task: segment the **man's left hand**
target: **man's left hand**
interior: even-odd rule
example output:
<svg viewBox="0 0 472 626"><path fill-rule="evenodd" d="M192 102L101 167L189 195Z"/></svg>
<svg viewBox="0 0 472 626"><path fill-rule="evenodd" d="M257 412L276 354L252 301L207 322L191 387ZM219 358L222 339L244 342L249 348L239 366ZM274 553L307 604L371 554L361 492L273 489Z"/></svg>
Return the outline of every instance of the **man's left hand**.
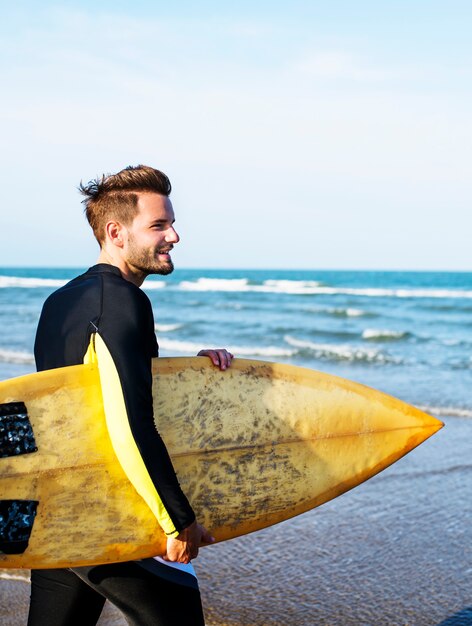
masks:
<svg viewBox="0 0 472 626"><path fill-rule="evenodd" d="M196 356L206 356L210 358L213 364L223 371L230 367L233 358L234 358L233 354L225 349L204 349L199 352Z"/></svg>

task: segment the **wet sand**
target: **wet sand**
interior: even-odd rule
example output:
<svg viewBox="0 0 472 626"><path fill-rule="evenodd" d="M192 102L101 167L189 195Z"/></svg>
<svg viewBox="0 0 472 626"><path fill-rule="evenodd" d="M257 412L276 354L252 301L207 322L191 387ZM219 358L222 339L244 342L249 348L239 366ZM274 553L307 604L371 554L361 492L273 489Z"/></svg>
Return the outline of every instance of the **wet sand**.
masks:
<svg viewBox="0 0 472 626"><path fill-rule="evenodd" d="M471 444L472 420L454 417L446 420L446 427L431 439L390 468L354 490L315 510L266 530L203 550L195 563L200 580L208 626L472 626L472 475ZM26 623L29 585L25 580L6 580L0 579L0 625L19 626ZM125 622L113 608L107 605L99 626L124 626ZM25 576L27 572L9 571L6 576Z"/></svg>

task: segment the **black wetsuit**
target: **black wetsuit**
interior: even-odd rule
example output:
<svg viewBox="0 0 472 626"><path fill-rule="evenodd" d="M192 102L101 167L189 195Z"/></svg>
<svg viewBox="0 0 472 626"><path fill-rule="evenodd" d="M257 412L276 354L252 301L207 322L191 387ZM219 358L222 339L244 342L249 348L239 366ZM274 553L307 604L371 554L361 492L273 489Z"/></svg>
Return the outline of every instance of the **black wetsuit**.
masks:
<svg viewBox="0 0 472 626"><path fill-rule="evenodd" d="M142 290L123 278L117 267L104 264L98 264L53 293L45 302L38 326L35 344L35 358L38 371L82 363L93 333L98 332L112 356L119 375L131 430L144 462L172 524L169 534L175 535L194 521L195 515L179 485L165 446L156 430L153 417L151 359L159 354L154 329L154 320L150 301ZM143 561L70 569L33 571L29 626L89 626L96 624L106 597L124 612L129 622L136 625L196 626L204 623L198 586L194 577L147 558Z"/></svg>

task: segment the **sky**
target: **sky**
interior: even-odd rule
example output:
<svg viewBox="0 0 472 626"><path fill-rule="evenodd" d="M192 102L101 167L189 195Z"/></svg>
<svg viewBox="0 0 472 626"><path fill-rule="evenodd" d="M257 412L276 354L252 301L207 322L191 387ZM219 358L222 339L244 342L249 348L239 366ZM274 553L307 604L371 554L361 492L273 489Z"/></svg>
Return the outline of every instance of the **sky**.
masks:
<svg viewBox="0 0 472 626"><path fill-rule="evenodd" d="M471 164L472 160L472 3L468 0L319 0L211 2L114 1L0 1L0 130L0 168L3 188L0 215L0 266L90 266L99 252L83 213L78 184L141 162L166 171L173 184L172 199L181 240L172 255L177 268L212 268L472 270Z"/></svg>

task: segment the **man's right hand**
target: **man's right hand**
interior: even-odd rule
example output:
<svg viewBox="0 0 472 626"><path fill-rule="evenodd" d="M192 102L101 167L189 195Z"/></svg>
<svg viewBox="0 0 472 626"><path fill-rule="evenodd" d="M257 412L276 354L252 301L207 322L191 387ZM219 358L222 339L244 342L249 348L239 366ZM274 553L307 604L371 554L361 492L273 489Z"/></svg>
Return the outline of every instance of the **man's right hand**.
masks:
<svg viewBox="0 0 472 626"><path fill-rule="evenodd" d="M175 538L171 537L167 538L167 551L162 559L173 562L188 563L198 555L199 547L205 545L213 543L215 540L207 530L201 525L194 521L190 526L185 529Z"/></svg>

